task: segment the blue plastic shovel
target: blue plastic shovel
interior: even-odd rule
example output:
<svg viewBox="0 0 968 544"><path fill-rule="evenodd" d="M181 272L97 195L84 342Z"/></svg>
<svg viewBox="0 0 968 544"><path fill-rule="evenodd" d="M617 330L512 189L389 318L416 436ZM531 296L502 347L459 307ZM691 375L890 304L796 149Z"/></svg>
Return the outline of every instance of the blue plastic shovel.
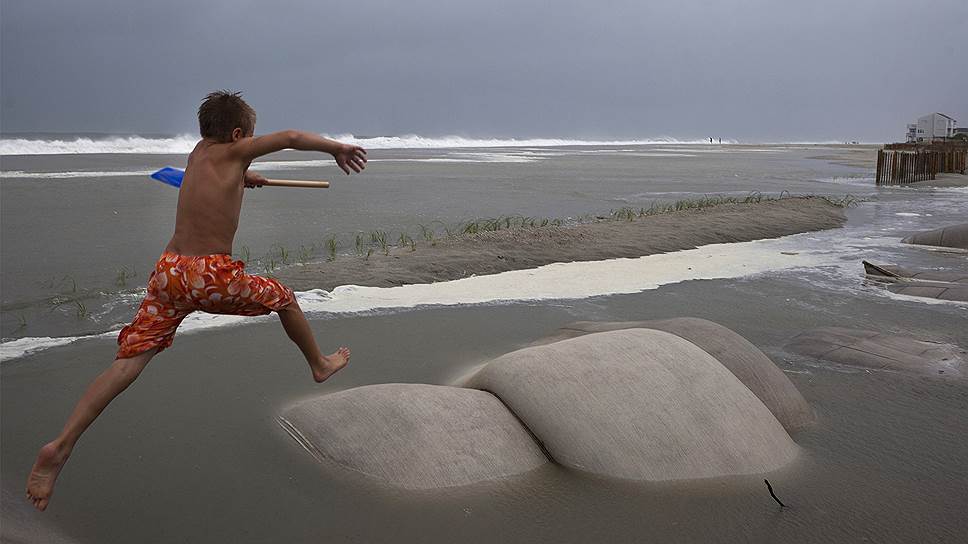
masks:
<svg viewBox="0 0 968 544"><path fill-rule="evenodd" d="M184 171L173 167L167 166L151 174L150 177L169 185L178 188L181 186L184 175ZM284 180L277 180L269 179L262 184L265 186L278 186L293 187L316 188L328 188L331 184L327 181Z"/></svg>

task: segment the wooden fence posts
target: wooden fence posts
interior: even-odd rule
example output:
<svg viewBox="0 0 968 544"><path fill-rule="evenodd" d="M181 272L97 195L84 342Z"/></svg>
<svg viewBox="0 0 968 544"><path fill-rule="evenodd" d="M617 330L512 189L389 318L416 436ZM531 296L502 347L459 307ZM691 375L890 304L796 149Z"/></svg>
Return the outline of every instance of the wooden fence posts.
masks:
<svg viewBox="0 0 968 544"><path fill-rule="evenodd" d="M956 173L965 174L968 163L968 148L962 147L951 149L936 149L913 147L898 148L900 144L893 144L878 151L876 167L875 181L876 185L894 185L936 179L936 175L940 173Z"/></svg>

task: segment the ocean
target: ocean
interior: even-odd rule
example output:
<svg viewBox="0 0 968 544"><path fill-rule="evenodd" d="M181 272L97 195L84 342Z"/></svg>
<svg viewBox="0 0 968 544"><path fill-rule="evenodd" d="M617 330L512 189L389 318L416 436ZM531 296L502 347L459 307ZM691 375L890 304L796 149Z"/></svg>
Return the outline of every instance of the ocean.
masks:
<svg viewBox="0 0 968 544"><path fill-rule="evenodd" d="M780 194L850 195L864 201L852 211L848 228L770 242L810 257L782 267L811 270L811 274L840 288L855 288L859 250L881 262L909 250L896 242L905 233L963 221L968 192L963 188L875 188L870 167L828 160L831 153L859 147L800 143L768 144L710 143L669 139L612 141L553 139L476 139L460 137L432 138L416 136L360 138L345 135L336 137L368 148L370 161L364 173L347 177L324 155L292 151L273 154L252 165L267 177L332 180L330 190L265 188L247 191L235 245L235 257L246 260L250 272L260 273L325 258L327 239L337 239L339 258L357 258L353 243L357 234L381 230L394 242L402 232L419 240L422 227L444 232L469 219L514 215L574 221L583 216L607 215L611 210L717 195ZM5 135L0 141L0 238L2 245L0 292L0 356L6 359L90 335L111 336L131 319L144 291L147 276L172 233L177 190L148 178L148 173L167 165L182 167L197 138L188 136ZM309 313L355 312L385 309L398 312L418 304L488 303L536 298L525 289L495 297L484 285L475 296L450 292L443 284L418 297L387 291L362 297L359 289L305 293L300 298ZM644 277L640 284L557 291L548 298L579 298L646 288L655 283ZM185 329L230 325L231 319L200 316L183 324ZM754 244L755 250L736 246L731 262L756 259L764 244ZM683 276L663 279L666 283L700 278ZM775 265L747 273L776 272Z"/></svg>

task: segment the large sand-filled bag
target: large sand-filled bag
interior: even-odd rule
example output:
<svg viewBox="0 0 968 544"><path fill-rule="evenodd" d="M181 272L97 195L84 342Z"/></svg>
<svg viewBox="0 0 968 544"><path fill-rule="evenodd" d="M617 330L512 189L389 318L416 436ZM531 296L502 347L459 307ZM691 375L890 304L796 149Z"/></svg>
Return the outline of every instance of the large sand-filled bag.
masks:
<svg viewBox="0 0 968 544"><path fill-rule="evenodd" d="M681 337L693 343L714 357L728 369L758 397L789 432L794 432L814 423L814 415L809 405L786 375L757 347L735 332L714 322L698 318L672 318L672 319L625 322L575 322L565 326L543 343L579 336L590 333L637 328L645 328L665 331Z"/></svg>
<svg viewBox="0 0 968 544"><path fill-rule="evenodd" d="M933 230L916 233L903 239L903 243L943 247L948 247L968 250L968 223L949 226Z"/></svg>
<svg viewBox="0 0 968 544"><path fill-rule="evenodd" d="M945 300L968 302L968 272L948 271L916 271L890 265L879 265L862 260L867 277L888 284L887 289L895 293L911 296L915 296Z"/></svg>
<svg viewBox="0 0 968 544"><path fill-rule="evenodd" d="M539 439L556 462L574 468L620 478L655 481L687 479L770 472L793 460L798 449L777 419L752 392L715 358L684 338L662 331L639 328L591 334L546 345L526 348L495 359L468 380L467 385L495 393Z"/></svg>
<svg viewBox="0 0 968 544"><path fill-rule="evenodd" d="M807 331L793 338L786 346L789 351L831 362L874 369L890 370L937 376L956 377L963 375L962 369L965 359L965 350L953 345L931 342L894 334L886 334L873 331L835 327L824 327Z"/></svg>
<svg viewBox="0 0 968 544"><path fill-rule="evenodd" d="M382 384L356 388L304 401L287 410L280 419L288 432L319 460L334 462L343 467L366 474L386 483L409 489L425 489L456 486L500 478L529 471L549 461L529 433L494 395L479 390L420 384Z"/></svg>

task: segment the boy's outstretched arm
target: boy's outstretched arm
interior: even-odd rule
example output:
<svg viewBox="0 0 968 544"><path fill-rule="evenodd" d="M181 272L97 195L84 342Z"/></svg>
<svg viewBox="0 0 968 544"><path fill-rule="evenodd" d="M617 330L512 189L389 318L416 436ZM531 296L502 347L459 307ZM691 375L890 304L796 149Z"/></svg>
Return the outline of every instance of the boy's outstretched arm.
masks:
<svg viewBox="0 0 968 544"><path fill-rule="evenodd" d="M232 149L242 160L249 161L261 156L274 152L286 149L326 152L332 155L341 169L347 174L352 170L358 173L364 169L367 161L366 152L362 147L351 145L328 139L313 133L293 130L287 130L256 137L243 138L232 143Z"/></svg>

